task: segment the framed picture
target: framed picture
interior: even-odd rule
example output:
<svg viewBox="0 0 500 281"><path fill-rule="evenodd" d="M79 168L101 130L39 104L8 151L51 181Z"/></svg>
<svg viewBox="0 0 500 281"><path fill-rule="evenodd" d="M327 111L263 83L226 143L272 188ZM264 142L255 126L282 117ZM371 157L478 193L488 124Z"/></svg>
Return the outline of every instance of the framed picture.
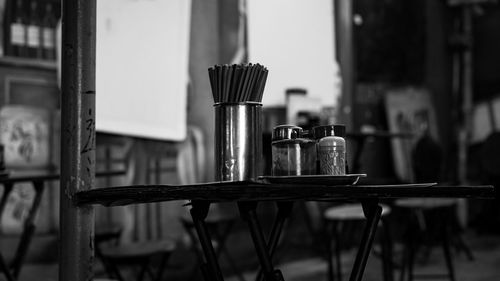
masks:
<svg viewBox="0 0 500 281"><path fill-rule="evenodd" d="M0 108L0 141L4 147L4 161L7 169L23 169L42 168L49 167L51 163L51 116L49 110L20 105L8 105Z"/></svg>

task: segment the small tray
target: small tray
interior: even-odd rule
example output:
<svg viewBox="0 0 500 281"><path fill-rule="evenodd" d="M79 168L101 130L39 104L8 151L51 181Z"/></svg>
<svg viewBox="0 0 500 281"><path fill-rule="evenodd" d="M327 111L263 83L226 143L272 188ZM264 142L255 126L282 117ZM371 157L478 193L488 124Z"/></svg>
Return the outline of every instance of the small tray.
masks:
<svg viewBox="0 0 500 281"><path fill-rule="evenodd" d="M360 177L366 177L366 174L347 174L345 175L311 175L289 176L260 176L259 179L266 181L270 183L287 184L303 184L326 185L353 185L357 183Z"/></svg>

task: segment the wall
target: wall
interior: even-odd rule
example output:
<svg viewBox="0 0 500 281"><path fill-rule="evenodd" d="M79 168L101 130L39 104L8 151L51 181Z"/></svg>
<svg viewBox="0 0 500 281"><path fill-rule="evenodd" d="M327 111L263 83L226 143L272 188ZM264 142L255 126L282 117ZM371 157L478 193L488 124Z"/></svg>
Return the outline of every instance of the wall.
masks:
<svg viewBox="0 0 500 281"><path fill-rule="evenodd" d="M219 8L217 0L192 0L192 15L189 62L189 71L191 83L188 95L188 124L199 127L203 131L207 158L206 163L214 163L214 157L213 153L214 143L214 115L212 106L213 102L212 95L210 89L207 68L213 65L219 63L219 50L220 46L219 35ZM207 174L207 180L213 180L213 172L211 169L212 165L207 165L208 169Z"/></svg>

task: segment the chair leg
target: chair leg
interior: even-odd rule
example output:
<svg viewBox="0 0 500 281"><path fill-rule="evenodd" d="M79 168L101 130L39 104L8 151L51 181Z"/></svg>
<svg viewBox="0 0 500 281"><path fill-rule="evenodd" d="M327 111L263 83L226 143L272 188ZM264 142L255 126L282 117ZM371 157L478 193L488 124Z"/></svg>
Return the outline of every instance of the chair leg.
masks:
<svg viewBox="0 0 500 281"><path fill-rule="evenodd" d="M415 248L415 241L414 232L417 229L411 226L410 226L406 233L406 236L404 244L403 257L401 264L400 281L408 280L409 281L413 280L413 269L415 253L416 249Z"/></svg>
<svg viewBox="0 0 500 281"><path fill-rule="evenodd" d="M405 280L405 276L406 270L408 263L408 258L409 252L408 245L405 243L402 256L401 262L401 266L400 277L399 281L403 281Z"/></svg>
<svg viewBox="0 0 500 281"><path fill-rule="evenodd" d="M12 275L10 271L10 270L5 262L4 258L3 257L0 252L0 270L5 276L7 280L8 281L14 281L15 279Z"/></svg>
<svg viewBox="0 0 500 281"><path fill-rule="evenodd" d="M226 243L227 239L230 234L235 222L236 221L225 222L224 226L222 230L215 228L213 232L215 237L218 244L216 251L216 256L220 258L224 255L233 273L237 276L240 281L246 281L243 276L243 273L234 261L234 260L230 254L228 248L226 247Z"/></svg>
<svg viewBox="0 0 500 281"><path fill-rule="evenodd" d="M156 277L153 279L156 281L160 281L162 278L163 273L166 266L168 260L170 256L170 253L164 253L161 258L161 260L157 270Z"/></svg>
<svg viewBox="0 0 500 281"><path fill-rule="evenodd" d="M138 273L137 281L141 281L143 280L145 275L148 269L149 261L150 260L145 260L141 265L139 275Z"/></svg>
<svg viewBox="0 0 500 281"><path fill-rule="evenodd" d="M461 233L460 232L457 236L457 246L460 251L464 251L469 261L474 261L475 259L475 258L471 250L464 240L464 239Z"/></svg>
<svg viewBox="0 0 500 281"><path fill-rule="evenodd" d="M342 281L342 274L341 249L340 232L339 228L341 223L339 222L334 222L332 227L334 240L335 250L336 271L337 277L337 281Z"/></svg>
<svg viewBox="0 0 500 281"><path fill-rule="evenodd" d="M330 234L333 233L333 223L328 222L330 221L325 220L324 223L324 232L323 230L324 239L326 246L326 250L325 252L326 256L326 260L328 263L328 280L330 281L334 281L334 276L333 261L332 257L333 253L332 248L332 237L330 237Z"/></svg>
<svg viewBox="0 0 500 281"><path fill-rule="evenodd" d="M108 264L109 264L112 275L111 278L115 278L119 281L125 281L119 270L117 265L116 262L112 261L113 260L108 260Z"/></svg>
<svg viewBox="0 0 500 281"><path fill-rule="evenodd" d="M382 257L383 271L384 281L393 281L393 276L392 243L392 239L389 226L387 220L382 220L382 224L383 230L381 242L382 246Z"/></svg>
<svg viewBox="0 0 500 281"><path fill-rule="evenodd" d="M441 240L443 248L446 264L448 271L448 275L450 279L450 281L455 281L454 268L452 259L451 254L449 242L449 236L446 227L443 227Z"/></svg>
<svg viewBox="0 0 500 281"><path fill-rule="evenodd" d="M415 242L413 237L411 237L409 243L408 262L408 281L413 281L414 272L414 264L415 260L416 248Z"/></svg>

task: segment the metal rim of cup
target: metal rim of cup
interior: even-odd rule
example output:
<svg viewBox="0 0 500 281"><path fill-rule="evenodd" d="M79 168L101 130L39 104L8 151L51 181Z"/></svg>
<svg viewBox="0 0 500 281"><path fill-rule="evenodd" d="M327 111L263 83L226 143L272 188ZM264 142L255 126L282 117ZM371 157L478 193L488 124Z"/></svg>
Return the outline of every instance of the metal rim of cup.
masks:
<svg viewBox="0 0 500 281"><path fill-rule="evenodd" d="M215 107L219 106L234 105L249 105L258 106L262 106L262 103L253 101L248 101L244 102L222 102L214 103L213 106Z"/></svg>

